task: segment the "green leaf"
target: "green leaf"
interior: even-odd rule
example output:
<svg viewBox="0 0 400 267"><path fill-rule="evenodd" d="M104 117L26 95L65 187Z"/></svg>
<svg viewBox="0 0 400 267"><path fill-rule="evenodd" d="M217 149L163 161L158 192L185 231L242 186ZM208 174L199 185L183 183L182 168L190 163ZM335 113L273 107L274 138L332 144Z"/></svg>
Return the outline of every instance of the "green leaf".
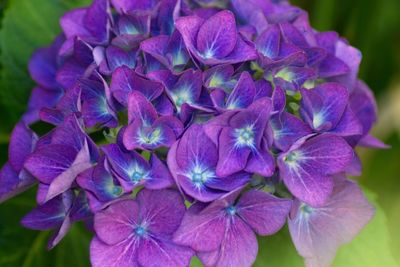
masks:
<svg viewBox="0 0 400 267"><path fill-rule="evenodd" d="M2 110L2 128L10 129L15 123L25 109L30 92L34 85L28 73L27 66L30 57L33 51L40 47L49 45L56 35L60 33L59 18L66 10L89 3L91 0L10 0L4 13L0 35L0 64L2 67L0 75L0 98L3 106Z"/></svg>
<svg viewBox="0 0 400 267"><path fill-rule="evenodd" d="M19 223L20 219L35 206L34 193L35 190L31 190L23 194L0 205L0 266L15 267L77 267L85 267L90 266L89 259L89 243L92 235L80 224L75 224L67 235L56 248L50 251L46 249L48 240L52 233L48 231L43 232L24 229Z"/></svg>

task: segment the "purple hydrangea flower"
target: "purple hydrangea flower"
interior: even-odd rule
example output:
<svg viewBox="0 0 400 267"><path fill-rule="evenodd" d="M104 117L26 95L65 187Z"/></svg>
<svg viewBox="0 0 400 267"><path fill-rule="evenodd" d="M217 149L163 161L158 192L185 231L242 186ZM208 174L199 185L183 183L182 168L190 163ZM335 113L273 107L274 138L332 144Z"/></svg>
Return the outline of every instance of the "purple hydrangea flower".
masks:
<svg viewBox="0 0 400 267"><path fill-rule="evenodd" d="M213 65L224 63L225 64L231 64L256 59L257 57L255 49L243 39L237 30L235 17L233 13L228 11L221 11L205 20L197 16L190 16L179 18L176 22L176 27L181 34L187 48L190 52L192 56L204 64Z"/></svg>
<svg viewBox="0 0 400 267"><path fill-rule="evenodd" d="M175 244L172 240L172 235L179 226L181 220L185 213L185 207L181 197L177 191L171 190L152 191L146 190L142 190L135 199L122 200L113 204L104 210L96 214L94 221L94 227L96 232L96 236L91 243L91 261L93 266L122 266L188 266L191 258L195 252L188 247Z"/></svg>
<svg viewBox="0 0 400 267"><path fill-rule="evenodd" d="M92 266L188 266L195 253L205 266L230 267L252 266L258 251L256 236L272 235L288 223L293 242L308 267L330 265L339 246L350 241L373 216L373 210L356 183L348 181L345 175L361 175L361 162L354 149L359 146L382 148L388 147L369 133L377 118L377 109L372 91L357 77L362 54L334 32L319 32L311 27L306 12L286 1L258 0L158 0L94 0L90 6L68 11L60 20L62 32L52 44L35 52L29 64L29 71L36 85L31 94L26 112L11 134L8 161L0 170L0 203L37 184L36 208L22 219L24 227L40 230L54 229L55 233L49 242L50 249L60 242L75 221L82 221L89 225L94 221L95 236L90 247ZM32 125L40 121L49 124L51 129L45 134L34 133Z"/></svg>
<svg viewBox="0 0 400 267"><path fill-rule="evenodd" d="M216 170L219 156L217 148L210 138L208 138L202 125L193 124L184 134L179 142L175 143L168 153L168 165L178 185L184 193L200 201L207 202L214 200L222 196L228 192L244 185L250 179L250 175L244 172L239 172L232 175L224 176L219 176Z"/></svg>
<svg viewBox="0 0 400 267"><path fill-rule="evenodd" d="M278 231L284 224L291 206L291 200L280 199L261 191L252 190L245 193L237 199L240 191L237 190L205 206L199 203L192 206L187 212L180 227L175 233L174 240L180 244L189 246L198 251L198 255L205 266L215 266L219 267L226 266L251 266L256 258L258 247L255 233L262 235L271 235Z"/></svg>
<svg viewBox="0 0 400 267"><path fill-rule="evenodd" d="M369 220L371 219L374 213L374 209L367 201L357 184L344 178L345 177L335 177L334 187L333 192L328 201L322 207L313 207L296 200L293 206L290 217L288 221L289 230L297 250L305 259L307 266L329 266L332 261L339 246L352 240Z"/></svg>

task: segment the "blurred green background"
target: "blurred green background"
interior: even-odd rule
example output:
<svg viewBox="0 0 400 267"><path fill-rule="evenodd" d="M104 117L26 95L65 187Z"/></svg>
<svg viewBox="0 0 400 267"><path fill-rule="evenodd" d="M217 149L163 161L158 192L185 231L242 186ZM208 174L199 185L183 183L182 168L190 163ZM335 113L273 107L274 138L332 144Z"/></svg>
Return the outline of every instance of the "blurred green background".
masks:
<svg viewBox="0 0 400 267"><path fill-rule="evenodd" d="M295 0L291 2L309 11L312 24L319 31L335 30L348 39L351 44L361 50L363 54L360 75L373 90L377 98L379 109L379 121L372 132L392 147L390 150L359 150L364 168L362 177L357 178L377 208L377 214L373 220L352 243L344 246L340 249L333 265L337 267L386 267L399 266L400 262L400 162L400 0ZM90 0L0 0L0 164L7 160L7 145L10 131L24 109L30 90L34 85L27 72L27 63L31 54L36 48L49 44L56 34L60 32L58 21L60 15L68 9L87 4ZM45 251L46 243L50 233L46 232L37 232L24 229L19 225L20 218L34 206L34 189L18 197L0 205L0 266L11 267L34 267L89 266L88 249L91 234L79 225L74 228L58 247L49 252ZM259 256L255 266L264 267L291 267L302 266L302 261L297 255L288 238L287 228L274 237L261 238ZM192 266L199 266L195 259Z"/></svg>

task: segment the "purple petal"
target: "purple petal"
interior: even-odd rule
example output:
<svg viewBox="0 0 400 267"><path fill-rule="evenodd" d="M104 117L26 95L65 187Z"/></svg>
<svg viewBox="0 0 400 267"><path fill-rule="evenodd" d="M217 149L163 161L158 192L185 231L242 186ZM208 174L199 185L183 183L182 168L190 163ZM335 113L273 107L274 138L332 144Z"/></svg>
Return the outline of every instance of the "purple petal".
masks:
<svg viewBox="0 0 400 267"><path fill-rule="evenodd" d="M275 162L273 156L267 151L255 151L249 156L248 161L245 170L246 172L258 174L265 177L269 177L273 175L275 170Z"/></svg>
<svg viewBox="0 0 400 267"><path fill-rule="evenodd" d="M222 177L230 175L234 173L242 170L246 167L248 158L250 154L250 150L246 147L236 147L236 138L233 134L232 129L226 128L221 131L219 138L219 158L216 170L217 174Z"/></svg>
<svg viewBox="0 0 400 267"><path fill-rule="evenodd" d="M344 171L353 158L353 150L342 138L332 135L320 135L304 142L304 138L296 142L288 152L280 155L278 159L278 163L281 177L291 193L301 200L313 206L320 206L326 202L333 189L333 180L329 175Z"/></svg>
<svg viewBox="0 0 400 267"><path fill-rule="evenodd" d="M367 134L376 120L377 118L377 108L372 91L368 87L365 83L359 80L356 84L356 86L352 92L351 91L349 102L350 100L350 106L354 114L363 126L363 135Z"/></svg>
<svg viewBox="0 0 400 267"><path fill-rule="evenodd" d="M73 58L70 58L58 69L56 79L59 84L65 89L68 89L72 87L80 77L83 77L87 68L87 66L83 65L78 62Z"/></svg>
<svg viewBox="0 0 400 267"><path fill-rule="evenodd" d="M132 239L127 239L115 245L108 245L100 240L98 237L93 237L95 238L91 241L90 250L90 260L93 267L115 266L122 267L139 267L139 264L137 262L137 253L138 243L131 240Z"/></svg>
<svg viewBox="0 0 400 267"><path fill-rule="evenodd" d="M202 202L209 202L219 198L225 194L226 194L226 191L217 190L207 186L208 185L204 183L200 186L195 183L191 178L178 174L176 180L180 187L183 191L184 193L193 198ZM214 177L211 179L221 179L219 178L214 178Z"/></svg>
<svg viewBox="0 0 400 267"><path fill-rule="evenodd" d="M210 58L223 58L229 55L233 50L236 44L237 40L237 34L235 18L232 12L228 11L221 11L211 17L205 21L199 29L196 42L196 46L201 56L207 59Z"/></svg>
<svg viewBox="0 0 400 267"><path fill-rule="evenodd" d="M342 61L349 67L350 71L346 75L334 78L334 79L342 84L344 84L347 88L351 89L355 87L357 81L357 77L360 63L362 58L361 52L357 49L340 40L336 43L336 47L335 56Z"/></svg>
<svg viewBox="0 0 400 267"><path fill-rule="evenodd" d="M70 216L66 216L64 220L60 226L53 234L50 238L48 242L47 248L50 249L54 248L65 236L68 232L71 226L71 221L69 217Z"/></svg>
<svg viewBox="0 0 400 267"><path fill-rule="evenodd" d="M206 87L211 88L217 88L224 87L224 84L228 82L231 78L234 73L234 69L232 65L220 65L213 67L203 72L203 80Z"/></svg>
<svg viewBox="0 0 400 267"><path fill-rule="evenodd" d="M138 223L139 215L139 206L137 202L133 200L123 200L109 206L108 208L103 211L96 213L94 220L94 228L99 239L109 245L116 245L121 242L129 238L133 234L135 225Z"/></svg>
<svg viewBox="0 0 400 267"><path fill-rule="evenodd" d="M225 207L219 206L215 210L207 212L198 212L199 204L194 204L186 213L179 228L174 234L174 242L183 245L189 246L197 251L212 251L218 249L222 241L224 235L225 219L221 210Z"/></svg>
<svg viewBox="0 0 400 267"><path fill-rule="evenodd" d="M314 208L298 202L295 205L294 213L289 219L288 223L291 236L298 252L305 258L305 262L307 266L327 266L331 264L339 246L352 240L373 216L374 210L365 198L362 192L356 183L346 180L335 181L335 187L332 195L324 206L320 208Z"/></svg>
<svg viewBox="0 0 400 267"><path fill-rule="evenodd" d="M211 139L214 144L218 144L219 143L218 139L221 132L224 127L229 127L230 125L229 123L233 116L237 114L239 112L233 111L229 111L215 117L204 125L204 130L207 136Z"/></svg>
<svg viewBox="0 0 400 267"><path fill-rule="evenodd" d="M219 267L238 266L248 267L252 266L257 257L258 249L258 245L257 241L256 236L249 226L244 222L240 219L237 218L236 220L229 221L226 227L227 227L223 241L221 244L220 252L220 256L215 266Z"/></svg>
<svg viewBox="0 0 400 267"><path fill-rule="evenodd" d="M128 122L130 123L137 119L146 125L150 125L154 123L154 122L158 117L156 110L146 97L140 92L136 91L134 91L129 94L128 101Z"/></svg>
<svg viewBox="0 0 400 267"><path fill-rule="evenodd" d="M207 167L215 166L218 158L216 147L204 133L203 126L196 124L194 124L187 130L181 139L177 151L176 160L179 166L185 171L191 168L193 163L198 163Z"/></svg>
<svg viewBox="0 0 400 267"><path fill-rule="evenodd" d="M265 192L256 190L251 190L242 195L238 203L238 212L245 222L252 227L257 234L262 235L272 235L282 228L285 223L291 207L291 200L278 198Z"/></svg>
<svg viewBox="0 0 400 267"><path fill-rule="evenodd" d="M16 125L11 134L8 153L9 161L10 165L18 172L22 170L24 163L26 159L33 151L35 146L38 139L38 136L22 122L21 122Z"/></svg>
<svg viewBox="0 0 400 267"><path fill-rule="evenodd" d="M363 128L359 121L353 112L349 107L346 107L346 108L341 119L333 130L329 132L335 133L341 136L349 136L362 135L363 131Z"/></svg>
<svg viewBox="0 0 400 267"><path fill-rule="evenodd" d="M253 101L255 96L256 90L255 84L251 76L248 72L242 72L238 81L235 87L232 92L229 96L227 100L226 107L229 109L245 108L249 106Z"/></svg>
<svg viewBox="0 0 400 267"><path fill-rule="evenodd" d="M117 117L115 113L111 108L107 102L105 90L104 86L101 82L87 79L81 79L78 83L81 89L81 98L83 102L81 107L82 117L85 123L85 127L93 127L98 124L103 125L109 127L116 127L118 124Z"/></svg>
<svg viewBox="0 0 400 267"><path fill-rule="evenodd" d="M242 38L239 34L238 36L236 45L233 50L226 58L219 60L207 60L206 63L214 65L215 64L219 64L223 63L228 64L232 64L254 60L258 58L257 52L252 44L242 39Z"/></svg>
<svg viewBox="0 0 400 267"><path fill-rule="evenodd" d="M174 183L173 179L168 169L165 165L156 155L157 154L152 154L150 159L150 163L152 168L151 175L151 179L147 180L146 183L145 187L149 189L161 189L169 187L173 185Z"/></svg>
<svg viewBox="0 0 400 267"><path fill-rule="evenodd" d="M296 46L303 47L307 47L308 45L306 40L303 34L293 25L291 23L285 22L286 23L281 23L279 26L281 31L282 37L282 39L286 41L284 42L290 43Z"/></svg>
<svg viewBox="0 0 400 267"><path fill-rule="evenodd" d="M142 221L148 223L148 230L154 235L158 237L169 237L176 231L180 224L186 210L182 196L180 195L178 191L169 189L159 190L148 190L144 189L138 193L137 200L140 207L139 215Z"/></svg>
<svg viewBox="0 0 400 267"><path fill-rule="evenodd" d="M90 35L89 31L84 27L83 28L84 18L87 12L87 8L79 8L81 9L76 9L68 12L63 15L60 20L60 24L62 29L64 33L68 39L72 38L76 36L81 36L81 37Z"/></svg>
<svg viewBox="0 0 400 267"><path fill-rule="evenodd" d="M197 53L196 45L197 43L197 32L198 34L200 28L204 22L205 20L197 16L185 16L187 17L182 17L178 18L175 22L175 26L182 36L183 39L188 50L192 53Z"/></svg>
<svg viewBox="0 0 400 267"><path fill-rule="evenodd" d="M45 88L50 89L54 89L58 87L58 85L55 79L57 68L57 54L60 47L63 41L63 37L58 37L50 47L46 48L41 48L34 52L30 60L29 65L29 71L32 78L39 84Z"/></svg>
<svg viewBox="0 0 400 267"><path fill-rule="evenodd" d="M47 146L39 147L35 150L35 152L28 157L24 165L25 168L36 178L41 182L49 184L57 177L70 168L76 157L77 153L75 149L71 147L63 145L56 145L52 144Z"/></svg>
<svg viewBox="0 0 400 267"><path fill-rule="evenodd" d="M86 190L88 196L89 204L92 210L96 211L100 208L106 203L122 195L123 194L123 190L115 181L112 175L107 169L105 165L106 165L103 158L96 166L81 173L79 175L77 178L77 182L79 186Z"/></svg>
<svg viewBox="0 0 400 267"><path fill-rule="evenodd" d="M132 69L136 66L137 51L135 50L125 51L124 49L114 46L108 46L105 51L106 55L107 65L108 69L104 72L107 74L111 74L118 68L122 66L125 66Z"/></svg>
<svg viewBox="0 0 400 267"><path fill-rule="evenodd" d="M128 152L123 151L118 145L114 144L110 144L102 147L102 149L106 156L112 168L115 172L121 179L119 180L124 188L128 191L132 190L136 186L144 183L148 179L153 179L150 175L150 165L141 155L134 151Z"/></svg>
<svg viewBox="0 0 400 267"><path fill-rule="evenodd" d="M0 203L26 190L32 186L36 181L31 175L24 170L18 173L13 169L9 163L5 163L5 165L1 168L0 173Z"/></svg>
<svg viewBox="0 0 400 267"><path fill-rule="evenodd" d="M125 66L122 66L114 71L111 81L110 89L113 95L119 102L125 106L127 106L128 95L133 91L138 91L145 95L148 100L151 101L161 95L163 88L161 84L157 82L147 80L141 77L133 70Z"/></svg>
<svg viewBox="0 0 400 267"><path fill-rule="evenodd" d="M320 63L319 68L319 77L325 78L332 77L345 74L349 72L349 68L346 63L343 62L343 61L336 57L332 55L328 54L326 58Z"/></svg>
<svg viewBox="0 0 400 267"><path fill-rule="evenodd" d="M378 139L369 134L367 134L359 141L358 145L361 146L373 148L383 149L387 149L391 146L384 143Z"/></svg>
<svg viewBox="0 0 400 267"><path fill-rule="evenodd" d="M264 56L268 58L273 59L277 57L279 53L280 41L280 31L278 25L274 25L269 27L266 30L258 36L255 42L258 53L259 52Z"/></svg>
<svg viewBox="0 0 400 267"><path fill-rule="evenodd" d="M21 223L24 227L37 230L46 230L54 228L61 225L65 218L72 204L72 192L68 192L59 196L44 204L39 206L26 215L21 221Z"/></svg>
<svg viewBox="0 0 400 267"><path fill-rule="evenodd" d="M84 171L92 166L90 159L90 155L88 145L87 147L87 143L77 154L74 160L71 164L68 169L67 169L56 177L53 180L50 184L47 195L45 201L53 198L63 192L64 192L70 188L72 184L75 180L79 173Z"/></svg>
<svg viewBox="0 0 400 267"><path fill-rule="evenodd" d="M303 97L302 99L300 112L303 117L314 130L321 131L326 131L332 129L334 129L342 117L346 107L349 97L347 89L343 86L337 83L324 83L310 90L304 89L301 92Z"/></svg>
<svg viewBox="0 0 400 267"><path fill-rule="evenodd" d="M26 124L30 125L38 121L40 117L40 111L44 108L54 108L59 101L63 94L62 90L50 90L44 89L40 87L37 87L32 90L28 103L28 108L27 112L23 115L22 119Z"/></svg>
<svg viewBox="0 0 400 267"><path fill-rule="evenodd" d="M169 241L152 239L153 238L148 239L144 239L140 247L140 253L138 253L138 261L142 266L155 267L163 266L168 267L182 267L189 266L191 259L195 252L189 248L182 246L177 245Z"/></svg>
<svg viewBox="0 0 400 267"><path fill-rule="evenodd" d="M282 151L287 151L294 142L305 136L306 136L312 133L311 128L301 120L295 116L287 112L282 112L281 114L277 114L272 116L270 122L271 127L273 132L273 138L275 146Z"/></svg>
<svg viewBox="0 0 400 267"><path fill-rule="evenodd" d="M288 66L290 67L285 67L277 71L275 75L274 76L274 82L279 86L286 89L287 90L297 90L309 79L313 79L316 75L315 70L311 68L301 67L294 67Z"/></svg>

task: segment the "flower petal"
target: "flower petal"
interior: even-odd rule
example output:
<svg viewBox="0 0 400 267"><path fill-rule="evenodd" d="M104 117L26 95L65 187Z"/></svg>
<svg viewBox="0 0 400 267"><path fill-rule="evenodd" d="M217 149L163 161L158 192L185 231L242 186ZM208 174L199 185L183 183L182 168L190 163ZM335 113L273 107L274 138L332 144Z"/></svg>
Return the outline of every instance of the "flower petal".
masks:
<svg viewBox="0 0 400 267"><path fill-rule="evenodd" d="M291 200L287 199L281 199L262 191L254 190L254 189L243 194L240 198L238 204L238 213L245 222L252 227L257 234L262 235L272 235L282 228L285 223L291 207Z"/></svg>
<svg viewBox="0 0 400 267"><path fill-rule="evenodd" d="M134 231L134 226L138 223L139 215L139 205L136 201L132 200L122 200L111 205L106 209L97 213L94 218L94 228L99 239L109 245L116 245L121 242L129 238Z"/></svg>
<svg viewBox="0 0 400 267"><path fill-rule="evenodd" d="M294 214L290 217L288 222L290 234L298 252L305 258L306 266L329 266L335 256L337 248L342 244L350 242L373 216L374 210L365 198L362 192L356 183L348 180L340 179L336 180L334 190L331 196L325 205L319 208L315 208L296 202L295 207Z"/></svg>
<svg viewBox="0 0 400 267"><path fill-rule="evenodd" d="M196 46L201 56L207 59L210 58L223 58L230 54L234 48L236 44L237 38L237 34L235 18L232 12L226 10L217 13L205 21L200 27L197 35Z"/></svg>

